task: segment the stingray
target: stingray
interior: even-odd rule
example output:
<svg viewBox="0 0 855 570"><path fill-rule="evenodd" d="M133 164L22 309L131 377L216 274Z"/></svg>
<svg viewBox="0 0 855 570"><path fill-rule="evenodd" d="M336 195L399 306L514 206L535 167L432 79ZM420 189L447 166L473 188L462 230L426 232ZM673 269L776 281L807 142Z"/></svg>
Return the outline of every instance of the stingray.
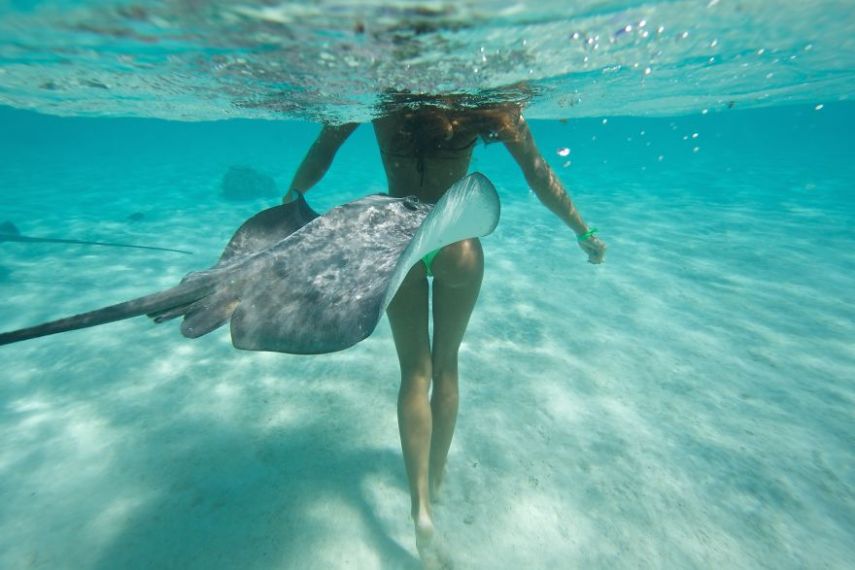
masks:
<svg viewBox="0 0 855 570"><path fill-rule="evenodd" d="M0 243L5 242L49 243L73 244L99 246L129 248L164 251L187 254L192 254L192 252L184 250L152 246L148 246L111 242L104 242L81 240L54 238L34 237L22 235L16 226L11 221L5 221L0 224Z"/></svg>
<svg viewBox="0 0 855 570"><path fill-rule="evenodd" d="M343 350L370 336L410 268L429 252L464 239L484 236L492 232L499 220L499 199L491 182L477 172L457 181L434 206L412 197L398 198L379 193L342 205L319 216L299 194L297 200L262 211L243 223L231 238L217 263L206 270L189 273L179 284L167 290L88 312L0 335L0 345L144 315L158 323L182 316L181 332L185 337L197 339L230 321L231 341L236 348L297 354L317 354Z"/></svg>

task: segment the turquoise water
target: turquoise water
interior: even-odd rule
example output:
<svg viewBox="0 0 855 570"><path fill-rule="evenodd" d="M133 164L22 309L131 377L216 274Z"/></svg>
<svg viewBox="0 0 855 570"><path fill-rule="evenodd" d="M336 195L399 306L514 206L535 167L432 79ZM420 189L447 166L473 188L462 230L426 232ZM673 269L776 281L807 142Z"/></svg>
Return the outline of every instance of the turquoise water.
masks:
<svg viewBox="0 0 855 570"><path fill-rule="evenodd" d="M735 83L694 63L696 53L678 51L670 73L693 81L639 85L639 74L607 71L615 96L600 100L590 72L566 73L550 58L532 65L544 90L531 102L533 136L587 218L610 246L604 266L589 266L567 230L539 204L501 145L478 146L472 166L494 181L502 201L502 223L484 242L487 268L481 296L461 350L461 409L443 501L435 509L435 523L458 568L850 568L855 555L855 421L855 293L855 164L852 160L852 54L842 32L852 27L841 4L817 2L780 12L763 44L791 45L817 59L787 67L798 79L771 88L749 76ZM357 568L418 568L395 414L398 366L386 320L369 339L344 352L314 357L236 351L224 329L193 341L181 337L174 322L157 326L142 318L0 347L0 568ZM223 175L232 165L246 165L272 176L282 192L318 129L307 116L362 117L370 108L354 85L354 99L337 105L292 77L303 106L274 119L207 97L197 89L211 78L175 69L169 98L142 74L138 96L72 83L89 73L113 73L98 63L103 53L140 50L128 35L61 36L67 51L51 43L28 50L15 18L43 17L37 5L4 6L0 94L0 215L27 235L126 242L191 250L194 254L0 242L0 329L9 330L172 287L185 273L211 265L238 224L277 199L227 201L218 194ZM308 196L318 211L386 188L373 133L363 125L346 144L324 179ZM690 2L631 5L582 3L560 32L639 19L638 12L677 19L669 29L705 30L758 50L757 28L729 29L727 17L701 19ZM529 6L488 23L521 34L555 7L547 1L538 14ZM66 89L38 89L55 65L38 54L69 59ZM312 33L347 18L344 7L337 17L299 13ZM629 59L654 47L639 39L634 52L614 49L596 57ZM146 52L180 68L183 45L169 45L174 58ZM455 48L480 58L477 41L465 37ZM750 14L765 14L771 8L760 2L742 6ZM480 24L474 2L460 15ZM488 26L469 32L499 42ZM559 103L562 94L576 94L579 103ZM502 61L511 75L517 52ZM545 50L549 35L531 34ZM233 113L244 119L210 122Z"/></svg>

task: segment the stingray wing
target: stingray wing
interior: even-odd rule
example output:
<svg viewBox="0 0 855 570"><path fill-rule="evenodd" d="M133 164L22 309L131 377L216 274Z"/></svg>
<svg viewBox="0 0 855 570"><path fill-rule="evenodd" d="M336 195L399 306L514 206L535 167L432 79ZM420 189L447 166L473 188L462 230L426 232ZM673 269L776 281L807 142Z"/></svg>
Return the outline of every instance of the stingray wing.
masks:
<svg viewBox="0 0 855 570"><path fill-rule="evenodd" d="M181 283L188 283L200 280L213 280L219 285L209 294L187 305L174 307L162 312L149 315L158 323L184 315L181 331L186 338L198 338L216 329L228 322L243 296L248 282L252 282L254 276L261 274L268 265L266 252L284 240L290 237L319 216L307 203L302 193L297 192L297 200L261 211L242 224L229 241L216 265L206 271L191 273Z"/></svg>
<svg viewBox="0 0 855 570"><path fill-rule="evenodd" d="M458 181L434 207L408 198L394 198L382 195L372 196L334 209L306 226L255 260L256 268L244 271L249 278L231 319L232 342L237 348L303 354L327 353L348 348L371 334L410 268L430 251L463 239L483 236L492 232L499 220L499 201L493 185L482 175L476 173Z"/></svg>
<svg viewBox="0 0 855 570"><path fill-rule="evenodd" d="M229 263L240 257L259 252L268 248L297 231L319 215L308 205L302 193L297 192L297 200L264 210L253 216L243 223L230 240L220 257L217 266L221 266Z"/></svg>

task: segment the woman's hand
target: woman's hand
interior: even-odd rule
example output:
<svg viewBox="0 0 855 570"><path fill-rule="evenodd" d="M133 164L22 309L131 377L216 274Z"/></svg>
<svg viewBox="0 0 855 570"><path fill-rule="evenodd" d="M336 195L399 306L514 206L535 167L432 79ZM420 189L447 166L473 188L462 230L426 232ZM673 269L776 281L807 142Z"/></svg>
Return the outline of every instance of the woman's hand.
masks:
<svg viewBox="0 0 855 570"><path fill-rule="evenodd" d="M588 256L588 263L597 264L603 263L607 247L605 243L594 235L584 240L579 242L579 246Z"/></svg>

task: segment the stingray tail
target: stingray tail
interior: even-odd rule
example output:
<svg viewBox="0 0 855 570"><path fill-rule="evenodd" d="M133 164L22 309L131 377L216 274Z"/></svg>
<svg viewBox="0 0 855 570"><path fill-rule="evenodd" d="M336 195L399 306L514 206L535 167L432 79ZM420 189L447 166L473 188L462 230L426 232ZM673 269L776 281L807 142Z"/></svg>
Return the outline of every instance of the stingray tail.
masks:
<svg viewBox="0 0 855 570"><path fill-rule="evenodd" d="M0 345L8 344L67 331L100 325L142 315L149 315L153 317L166 313L174 313L174 317L182 314L179 310L187 308L200 299L208 295L213 291L214 285L211 280L198 280L190 282L186 282L167 290L92 311L26 328L0 334ZM163 319L155 319L158 323Z"/></svg>

